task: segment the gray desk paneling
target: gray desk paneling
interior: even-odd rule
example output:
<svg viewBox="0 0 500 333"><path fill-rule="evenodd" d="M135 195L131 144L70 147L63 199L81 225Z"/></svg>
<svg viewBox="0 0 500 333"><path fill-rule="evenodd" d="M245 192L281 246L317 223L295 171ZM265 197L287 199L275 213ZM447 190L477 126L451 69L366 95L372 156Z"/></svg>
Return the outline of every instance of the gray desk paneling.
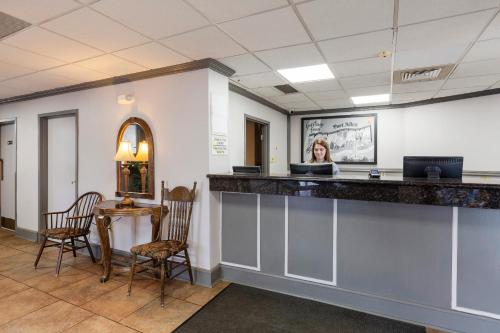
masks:
<svg viewBox="0 0 500 333"><path fill-rule="evenodd" d="M338 215L338 279L337 283L338 287L389 297L395 299L449 308L451 303L452 207L442 207L372 202L339 200L337 209Z"/></svg>
<svg viewBox="0 0 500 333"><path fill-rule="evenodd" d="M457 306L494 313L500 315L500 214L500 210L470 209L459 209L458 222L457 293Z"/></svg>
<svg viewBox="0 0 500 333"><path fill-rule="evenodd" d="M277 275L281 276L284 275L285 237L285 196L269 195L261 195L261 202L260 206L261 218L261 271L265 273Z"/></svg>
<svg viewBox="0 0 500 333"><path fill-rule="evenodd" d="M334 244L333 235L333 207L334 201L331 199L288 197L288 273L321 280L332 281L333 277L333 248Z"/></svg>
<svg viewBox="0 0 500 333"><path fill-rule="evenodd" d="M221 239L222 253L222 261L242 265L257 267L257 194L222 193L222 235Z"/></svg>

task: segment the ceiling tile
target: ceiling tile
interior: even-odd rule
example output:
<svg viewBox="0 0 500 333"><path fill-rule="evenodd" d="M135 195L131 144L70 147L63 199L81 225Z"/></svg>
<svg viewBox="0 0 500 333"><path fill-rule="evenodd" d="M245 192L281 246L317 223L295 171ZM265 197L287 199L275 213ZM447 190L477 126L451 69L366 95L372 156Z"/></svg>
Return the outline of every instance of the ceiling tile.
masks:
<svg viewBox="0 0 500 333"><path fill-rule="evenodd" d="M64 64L64 62L51 58L43 56L30 52L26 51L4 44L0 43L0 61L2 61L13 64L29 68L36 70L39 70L57 66Z"/></svg>
<svg viewBox="0 0 500 333"><path fill-rule="evenodd" d="M432 66L451 64L455 64L465 51L469 44L462 44L443 48L425 48L416 50L398 51L395 55L395 63L394 67L396 70L403 69L407 69Z"/></svg>
<svg viewBox="0 0 500 333"><path fill-rule="evenodd" d="M461 63L452 74L451 78L456 78L474 76L493 74L500 73L500 58L496 58L498 59L493 59L489 60L472 62Z"/></svg>
<svg viewBox="0 0 500 333"><path fill-rule="evenodd" d="M45 71L47 73L55 74L59 76L67 77L68 78L80 82L87 82L94 81L106 78L110 76L106 74L85 68L70 64L71 65L67 65Z"/></svg>
<svg viewBox="0 0 500 333"><path fill-rule="evenodd" d="M448 79L442 89L464 88L475 87L485 86L489 86L495 84L500 78L500 74L496 74L494 75L488 75L471 77L461 78L456 78Z"/></svg>
<svg viewBox="0 0 500 333"><path fill-rule="evenodd" d="M135 64L123 59L117 57L113 55L108 54L102 56L87 60L76 63L76 65L100 72L108 74L114 76L124 75L126 74L140 72L146 70L146 68L142 66Z"/></svg>
<svg viewBox="0 0 500 333"><path fill-rule="evenodd" d="M4 80L10 78L11 78L32 72L33 70L23 67L0 61L0 80Z"/></svg>
<svg viewBox="0 0 500 333"><path fill-rule="evenodd" d="M328 62L338 62L358 59L375 57L383 50L392 51L393 47L392 48L393 33L391 29L387 30L370 33L324 41L318 43Z"/></svg>
<svg viewBox="0 0 500 333"><path fill-rule="evenodd" d="M340 82L345 89L358 88L376 86L387 85L391 83L391 72L382 73L350 77L347 77L339 79Z"/></svg>
<svg viewBox="0 0 500 333"><path fill-rule="evenodd" d="M287 109L297 111L308 110L315 109L319 109L320 107L316 104L311 101L307 100L309 101L301 101L289 103L280 103Z"/></svg>
<svg viewBox="0 0 500 333"><path fill-rule="evenodd" d="M344 98L342 99L323 100L315 101L321 108L326 109L348 108L349 108L354 106L350 98Z"/></svg>
<svg viewBox="0 0 500 333"><path fill-rule="evenodd" d="M310 39L299 20L291 8L285 8L263 13L220 24L221 27L238 41L253 51L268 49L309 42Z"/></svg>
<svg viewBox="0 0 500 333"><path fill-rule="evenodd" d="M339 81L332 79L334 80L326 80L310 82L300 83L296 83L292 85L298 90L305 93L312 92L327 91L336 90L340 90L341 88L338 82Z"/></svg>
<svg viewBox="0 0 500 333"><path fill-rule="evenodd" d="M495 38L500 38L500 15L497 14L497 15L494 20L490 23L486 30L484 31L480 37L480 40L485 40Z"/></svg>
<svg viewBox="0 0 500 333"><path fill-rule="evenodd" d="M89 4L95 3L96 2L101 0L76 0L77 2L88 5Z"/></svg>
<svg viewBox="0 0 500 333"><path fill-rule="evenodd" d="M275 69L282 69L312 65L323 64L324 60L314 44L311 43L302 45L287 47L257 52L254 54L258 57L272 68Z"/></svg>
<svg viewBox="0 0 500 333"><path fill-rule="evenodd" d="M162 43L184 55L194 59L211 58L221 58L245 53L245 50L232 40L226 35L215 27L209 27L197 30L165 39L159 41Z"/></svg>
<svg viewBox="0 0 500 333"><path fill-rule="evenodd" d="M0 99L27 94L33 92L31 91L30 91L22 89L18 89L10 87L0 84Z"/></svg>
<svg viewBox="0 0 500 333"><path fill-rule="evenodd" d="M435 92L436 91L432 91L428 92L416 92L406 93L396 94L392 94L392 104L395 104L412 102L430 99L434 96Z"/></svg>
<svg viewBox="0 0 500 333"><path fill-rule="evenodd" d="M397 42L397 51L431 48L443 48L449 46L471 43L479 34L493 14L495 10L489 10L481 12L453 17L429 22L399 27Z"/></svg>
<svg viewBox="0 0 500 333"><path fill-rule="evenodd" d="M298 9L306 24L316 40L345 36L362 33L389 28L393 26L393 18L394 4L393 0L339 0L335 1L329 0L319 0L297 5Z"/></svg>
<svg viewBox="0 0 500 333"><path fill-rule="evenodd" d="M244 75L248 74L259 73L269 71L269 68L256 58L252 55L247 53L247 54L240 55L219 59L219 61L236 71L235 75Z"/></svg>
<svg viewBox="0 0 500 333"><path fill-rule="evenodd" d="M179 54L157 43L150 43L139 46L116 52L113 54L125 59L148 68L157 68L174 65L191 61L190 59Z"/></svg>
<svg viewBox="0 0 500 333"><path fill-rule="evenodd" d="M209 23L203 16L184 2L180 0L102 0L91 7L123 23L133 29L155 39L164 38L208 25Z"/></svg>
<svg viewBox="0 0 500 333"><path fill-rule="evenodd" d="M35 24L68 12L81 6L81 5L71 0L1 0L0 10L5 13L31 23Z"/></svg>
<svg viewBox="0 0 500 333"><path fill-rule="evenodd" d="M365 96L383 94L387 94L391 93L391 89L390 85L384 85L382 86L378 86L359 88L346 89L346 93L351 97L356 96Z"/></svg>
<svg viewBox="0 0 500 333"><path fill-rule="evenodd" d="M478 86L480 87L460 88L450 89L446 89L440 90L436 96L435 95L436 98L441 97L464 94L479 91L485 90L488 86Z"/></svg>
<svg viewBox="0 0 500 333"><path fill-rule="evenodd" d="M377 58L372 58L352 61L335 63L330 65L333 69L337 77L341 78L345 77L363 75L386 72L391 70L391 58Z"/></svg>
<svg viewBox="0 0 500 333"><path fill-rule="evenodd" d="M83 8L44 24L41 26L47 29L107 52L110 52L148 42L149 40L141 35L121 25L98 13L87 8Z"/></svg>
<svg viewBox="0 0 500 333"><path fill-rule="evenodd" d="M252 92L264 97L272 97L285 95L282 92L272 87L264 87L260 88L252 89Z"/></svg>
<svg viewBox="0 0 500 333"><path fill-rule="evenodd" d="M435 91L441 87L444 82L443 80L438 80L436 81L430 81L416 82L400 84L394 84L392 92L395 93L403 93L422 92Z"/></svg>
<svg viewBox="0 0 500 333"><path fill-rule="evenodd" d="M403 25L430 20L442 18L496 7L500 2L497 0L476 0L472 1L468 0L421 0L417 1L411 0L399 0L398 24Z"/></svg>
<svg viewBox="0 0 500 333"><path fill-rule="evenodd" d="M246 0L187 0L189 2L203 13L213 22L217 22L217 23L242 17L288 5L287 0L254 0L250 1Z"/></svg>
<svg viewBox="0 0 500 333"><path fill-rule="evenodd" d="M477 61L498 58L500 58L500 38L496 38L498 39L494 39L476 42L473 47L472 47L464 58L463 62Z"/></svg>
<svg viewBox="0 0 500 333"><path fill-rule="evenodd" d="M4 81L1 84L14 88L32 91L42 91L60 87L72 85L78 83L76 80L43 71Z"/></svg>
<svg viewBox="0 0 500 333"><path fill-rule="evenodd" d="M282 104L288 103L303 102L310 101L307 96L301 93L293 93L289 94L284 94L286 95L272 97L271 99L277 103Z"/></svg>
<svg viewBox="0 0 500 333"><path fill-rule="evenodd" d="M64 61L71 62L77 61L83 59L94 57L103 53L100 51L56 34L36 27L33 27L2 40L3 43L11 45L30 51Z"/></svg>
<svg viewBox="0 0 500 333"><path fill-rule="evenodd" d="M334 90L332 91L323 91L311 92L307 93L307 96L315 101L328 100L344 98L348 97L344 91L345 90Z"/></svg>
<svg viewBox="0 0 500 333"><path fill-rule="evenodd" d="M488 88L489 89L495 89L500 88L500 79L496 84Z"/></svg>
<svg viewBox="0 0 500 333"><path fill-rule="evenodd" d="M254 74L250 75L233 77L233 80L249 88L269 87L288 83L278 75L273 72L268 72L266 73Z"/></svg>

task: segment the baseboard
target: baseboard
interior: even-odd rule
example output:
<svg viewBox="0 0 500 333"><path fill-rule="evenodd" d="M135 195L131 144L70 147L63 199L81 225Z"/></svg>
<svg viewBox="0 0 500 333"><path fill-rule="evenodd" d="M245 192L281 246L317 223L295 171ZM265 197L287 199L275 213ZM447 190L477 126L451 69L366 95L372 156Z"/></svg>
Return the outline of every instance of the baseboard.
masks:
<svg viewBox="0 0 500 333"><path fill-rule="evenodd" d="M36 242L38 241L38 232L36 231L31 230L18 227L17 227L15 231L15 233L17 237Z"/></svg>
<svg viewBox="0 0 500 333"><path fill-rule="evenodd" d="M15 219L3 217L2 215L1 220L1 227L14 231L16 226L16 224Z"/></svg>

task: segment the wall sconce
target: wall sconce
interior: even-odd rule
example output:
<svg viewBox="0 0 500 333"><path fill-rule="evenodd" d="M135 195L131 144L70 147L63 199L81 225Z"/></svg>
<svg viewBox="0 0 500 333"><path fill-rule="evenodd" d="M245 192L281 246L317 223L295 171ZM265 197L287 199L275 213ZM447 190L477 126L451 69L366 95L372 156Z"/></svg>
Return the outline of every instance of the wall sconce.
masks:
<svg viewBox="0 0 500 333"><path fill-rule="evenodd" d="M146 183L147 167L146 167L149 160L148 150L149 150L148 144L146 140L139 142L139 146L138 151L135 157L135 161L141 162L140 174L141 176L141 187L142 193L146 193Z"/></svg>
<svg viewBox="0 0 500 333"><path fill-rule="evenodd" d="M123 94L117 96L117 103L121 105L126 105L131 104L135 102L135 98L133 94Z"/></svg>
<svg viewBox="0 0 500 333"><path fill-rule="evenodd" d="M117 152L114 158L115 161L121 162L123 179L124 179L124 197L120 204L124 206L133 206L134 204L133 200L129 197L129 182L130 170L128 167L128 162L135 161L135 158L131 150L131 146L130 142L126 141L121 141Z"/></svg>

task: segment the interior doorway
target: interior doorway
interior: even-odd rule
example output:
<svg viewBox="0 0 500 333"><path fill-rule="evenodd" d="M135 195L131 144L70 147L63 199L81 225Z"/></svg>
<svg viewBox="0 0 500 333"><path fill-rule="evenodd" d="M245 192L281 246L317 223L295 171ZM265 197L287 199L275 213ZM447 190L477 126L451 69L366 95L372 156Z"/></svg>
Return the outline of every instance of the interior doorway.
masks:
<svg viewBox="0 0 500 333"><path fill-rule="evenodd" d="M264 121L257 118L245 115L245 166L261 166L261 170L265 173L269 172L269 122Z"/></svg>
<svg viewBox="0 0 500 333"><path fill-rule="evenodd" d="M40 213L50 211L64 211L75 201L78 195L78 117L77 110L68 111L41 115L39 117L40 138L39 175L39 201ZM43 221L40 218L39 225L39 230Z"/></svg>
<svg viewBox="0 0 500 333"><path fill-rule="evenodd" d="M0 121L0 223L1 227L10 230L16 230L17 210L16 194L17 174L17 160L17 148L16 125L15 120L10 120L6 121Z"/></svg>

